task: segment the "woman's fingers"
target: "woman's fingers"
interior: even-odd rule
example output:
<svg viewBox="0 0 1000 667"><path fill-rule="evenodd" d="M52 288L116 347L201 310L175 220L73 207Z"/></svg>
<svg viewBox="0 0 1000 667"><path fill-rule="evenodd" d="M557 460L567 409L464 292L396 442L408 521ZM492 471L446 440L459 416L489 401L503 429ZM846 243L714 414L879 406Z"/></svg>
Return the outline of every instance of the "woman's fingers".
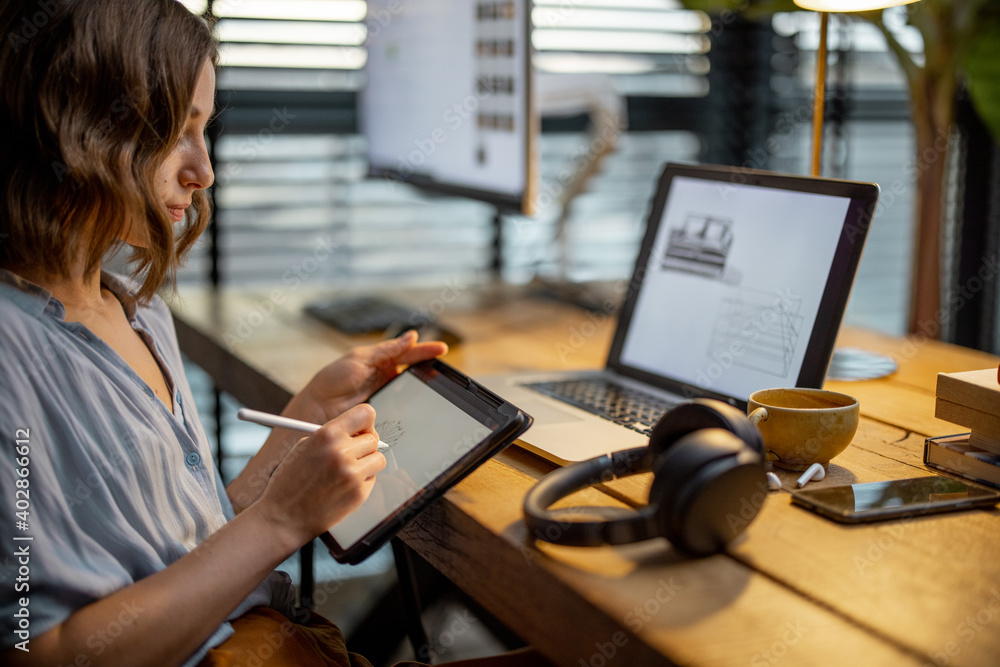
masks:
<svg viewBox="0 0 1000 667"><path fill-rule="evenodd" d="M353 435L365 433L374 433L375 409L368 404L359 404L347 410L323 426L334 425L339 428L342 428L347 435Z"/></svg>
<svg viewBox="0 0 1000 667"><path fill-rule="evenodd" d="M439 341L430 341L417 344L402 353L397 359L397 363L407 365L444 355L448 352L448 345Z"/></svg>
<svg viewBox="0 0 1000 667"><path fill-rule="evenodd" d="M347 457L355 459L359 467L355 473L360 478L366 480L373 479L376 474L386 467L387 461L384 455L378 451L378 435L374 428L375 410L368 404L360 404L348 410L323 427L335 429L335 433L349 436L347 441L337 440L337 445Z"/></svg>
<svg viewBox="0 0 1000 667"><path fill-rule="evenodd" d="M361 467L360 472L364 477L366 481L373 480L378 473L385 469L387 462L386 456L377 450L365 455L358 460Z"/></svg>
<svg viewBox="0 0 1000 667"><path fill-rule="evenodd" d="M417 342L417 333L411 330L392 340L377 344L373 349L373 367L378 368L392 367L393 369L398 365L406 365L443 355L448 351L447 345L441 341Z"/></svg>

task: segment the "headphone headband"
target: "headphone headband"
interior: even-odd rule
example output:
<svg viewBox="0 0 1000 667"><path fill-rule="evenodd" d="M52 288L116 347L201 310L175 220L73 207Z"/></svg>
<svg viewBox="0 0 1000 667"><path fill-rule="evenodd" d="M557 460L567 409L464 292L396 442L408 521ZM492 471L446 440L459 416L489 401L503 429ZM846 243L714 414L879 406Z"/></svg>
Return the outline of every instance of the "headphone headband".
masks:
<svg viewBox="0 0 1000 667"><path fill-rule="evenodd" d="M547 508L560 499L593 485L648 471L649 465L648 447L639 447L571 464L546 476L530 489L524 500L525 521L532 535L538 539L573 546L598 546L604 544L624 544L650 538L655 528L648 513L630 511L628 517L612 521L597 520L591 521L560 520L557 513Z"/></svg>
<svg viewBox="0 0 1000 667"><path fill-rule="evenodd" d="M763 454L763 444L760 433L756 426L750 423L745 414L733 406L714 399L695 399L676 405L665 413L653 427L650 437L650 446L657 449L658 454L685 435L706 428L719 428L732 432L754 450Z"/></svg>

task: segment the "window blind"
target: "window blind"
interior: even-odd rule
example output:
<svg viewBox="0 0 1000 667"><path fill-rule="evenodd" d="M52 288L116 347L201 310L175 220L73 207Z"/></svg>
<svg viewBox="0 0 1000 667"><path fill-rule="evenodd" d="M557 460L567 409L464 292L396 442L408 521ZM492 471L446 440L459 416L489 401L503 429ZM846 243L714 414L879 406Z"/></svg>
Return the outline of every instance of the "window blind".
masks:
<svg viewBox="0 0 1000 667"><path fill-rule="evenodd" d="M366 178L365 143L357 130L356 93L364 84L366 6L361 0L217 0L213 3L188 1L194 12L213 12L223 52L219 82L220 134L215 144L220 271L223 283L246 285L291 282L336 290L361 285L436 285L445 280L483 281L491 277L494 209L480 202L425 194L407 186ZM537 0L532 11L534 62L539 76L604 77L627 108L628 125L581 192L563 210L550 194L565 184L564 172L596 159L587 114L545 117L539 146L542 188L536 217L505 216L502 238L503 278L521 284L539 275L574 280L621 280L630 273L657 171L666 160L706 161L711 137L703 119L705 104L733 84L712 78L713 47L731 26L669 0ZM904 190L880 206L846 319L899 334L904 324L910 243L911 196L900 168L912 147L902 78L880 38L868 24L834 24L830 48L838 62L831 63L831 89L838 91L834 76L843 76L844 114L828 133L824 175L899 184ZM771 23L777 43L764 84L772 115L764 137L777 138L777 151L748 150L726 159L734 164L801 173L807 170L809 114L802 111L808 104L818 31L815 14L777 14ZM179 277L186 281L206 281L208 256L203 242ZM922 47L902 32L914 51ZM838 55L849 42L849 55Z"/></svg>

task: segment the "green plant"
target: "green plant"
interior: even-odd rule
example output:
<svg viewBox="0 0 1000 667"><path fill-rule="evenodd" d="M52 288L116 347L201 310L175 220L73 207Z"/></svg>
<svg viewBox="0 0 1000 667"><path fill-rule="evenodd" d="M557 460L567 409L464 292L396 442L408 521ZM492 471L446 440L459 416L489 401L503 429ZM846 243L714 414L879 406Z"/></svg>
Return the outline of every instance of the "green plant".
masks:
<svg viewBox="0 0 1000 667"><path fill-rule="evenodd" d="M941 310L940 255L944 179L952 143L956 96L961 84L967 86L974 106L996 139L1000 142L1000 0L923 0L905 7L906 21L920 32L925 43L922 62L907 51L883 22L883 11L860 12L853 15L869 21L879 28L899 63L909 86L915 135L915 153L911 171L915 177L916 207L915 213L916 237L908 328L912 332L938 338L942 319L948 315ZM751 18L800 9L790 0L681 0L686 7L722 17L739 13Z"/></svg>

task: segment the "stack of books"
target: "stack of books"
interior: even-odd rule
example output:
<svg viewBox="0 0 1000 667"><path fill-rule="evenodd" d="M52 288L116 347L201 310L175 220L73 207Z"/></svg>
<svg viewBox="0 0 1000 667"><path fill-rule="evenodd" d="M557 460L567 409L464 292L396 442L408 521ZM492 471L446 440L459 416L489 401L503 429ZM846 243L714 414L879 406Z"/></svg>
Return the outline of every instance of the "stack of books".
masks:
<svg viewBox="0 0 1000 667"><path fill-rule="evenodd" d="M936 386L935 416L969 429L968 433L930 438L925 441L924 461L927 466L1000 488L1000 374L996 368L981 370L939 374Z"/></svg>

